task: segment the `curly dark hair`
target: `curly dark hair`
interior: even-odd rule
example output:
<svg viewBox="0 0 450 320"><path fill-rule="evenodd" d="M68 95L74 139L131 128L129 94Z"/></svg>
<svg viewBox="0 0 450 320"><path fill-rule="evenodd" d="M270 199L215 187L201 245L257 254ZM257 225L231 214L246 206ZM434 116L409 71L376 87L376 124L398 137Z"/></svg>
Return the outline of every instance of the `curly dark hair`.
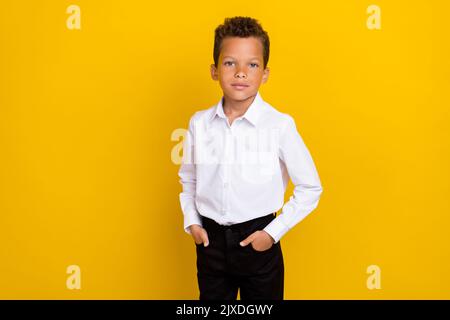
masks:
<svg viewBox="0 0 450 320"><path fill-rule="evenodd" d="M264 68L266 68L269 59L270 45L269 37L267 33L256 19L249 17L236 16L231 18L225 18L224 23L218 26L215 30L215 35L213 56L215 65L217 68L222 42L225 37L238 37L245 38L254 36L261 40L263 47Z"/></svg>

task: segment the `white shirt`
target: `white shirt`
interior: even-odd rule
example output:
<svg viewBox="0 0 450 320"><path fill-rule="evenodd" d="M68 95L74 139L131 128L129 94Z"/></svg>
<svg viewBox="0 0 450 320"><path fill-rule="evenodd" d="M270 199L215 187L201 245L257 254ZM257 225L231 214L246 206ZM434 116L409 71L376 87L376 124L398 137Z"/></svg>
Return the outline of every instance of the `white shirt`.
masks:
<svg viewBox="0 0 450 320"><path fill-rule="evenodd" d="M230 225L270 214L282 208L280 213L264 230L277 242L285 234L317 207L322 190L321 182L312 158L296 128L295 120L289 115L280 112L263 100L259 92L243 116L236 118L230 125L223 109L223 98L215 105L205 110L198 111L190 118L188 130L183 143L183 159L178 173L183 188L180 197L181 208L184 216L184 230L190 234L189 226L193 224L202 225L201 215L210 218L222 225ZM293 194L283 206L285 191L290 177L295 186Z"/></svg>

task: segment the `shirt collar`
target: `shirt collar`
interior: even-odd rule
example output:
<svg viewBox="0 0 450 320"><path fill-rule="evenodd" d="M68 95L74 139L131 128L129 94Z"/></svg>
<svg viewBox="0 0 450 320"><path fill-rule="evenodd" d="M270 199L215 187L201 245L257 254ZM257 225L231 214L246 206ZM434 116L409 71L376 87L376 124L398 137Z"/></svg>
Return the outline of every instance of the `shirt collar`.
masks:
<svg viewBox="0 0 450 320"><path fill-rule="evenodd" d="M258 119L263 111L264 101L258 91L253 101L247 110L242 117L247 119L251 123L256 126ZM227 118L224 112L223 107L223 100L224 98L223 95L219 102L218 102L210 119L210 123L214 120L216 116L226 119Z"/></svg>

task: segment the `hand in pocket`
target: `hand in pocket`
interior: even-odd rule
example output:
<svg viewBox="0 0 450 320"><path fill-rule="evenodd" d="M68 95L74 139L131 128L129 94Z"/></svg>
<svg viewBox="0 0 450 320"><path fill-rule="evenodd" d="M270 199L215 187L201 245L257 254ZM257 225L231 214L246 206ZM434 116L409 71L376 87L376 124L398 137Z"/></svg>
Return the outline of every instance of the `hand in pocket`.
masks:
<svg viewBox="0 0 450 320"><path fill-rule="evenodd" d="M274 240L266 231L262 230L257 230L246 238L246 239L240 242L240 245L244 247L250 244L255 251L265 251L271 248L274 243Z"/></svg>
<svg viewBox="0 0 450 320"><path fill-rule="evenodd" d="M195 243L196 244L201 246L202 242L205 247L209 245L209 241L207 232L202 226L195 224L190 226L190 230Z"/></svg>

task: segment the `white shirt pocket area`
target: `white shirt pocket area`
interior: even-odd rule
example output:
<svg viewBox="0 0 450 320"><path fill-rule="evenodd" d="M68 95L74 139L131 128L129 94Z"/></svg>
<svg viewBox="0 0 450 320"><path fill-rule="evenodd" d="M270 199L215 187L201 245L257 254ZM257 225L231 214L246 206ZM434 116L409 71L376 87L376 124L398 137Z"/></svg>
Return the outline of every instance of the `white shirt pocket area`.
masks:
<svg viewBox="0 0 450 320"><path fill-rule="evenodd" d="M253 162L244 162L239 165L240 173L243 181L252 184L257 184L266 183L272 181L273 177L277 173L278 158L276 153L272 152L259 152L256 157L257 157L257 161Z"/></svg>

